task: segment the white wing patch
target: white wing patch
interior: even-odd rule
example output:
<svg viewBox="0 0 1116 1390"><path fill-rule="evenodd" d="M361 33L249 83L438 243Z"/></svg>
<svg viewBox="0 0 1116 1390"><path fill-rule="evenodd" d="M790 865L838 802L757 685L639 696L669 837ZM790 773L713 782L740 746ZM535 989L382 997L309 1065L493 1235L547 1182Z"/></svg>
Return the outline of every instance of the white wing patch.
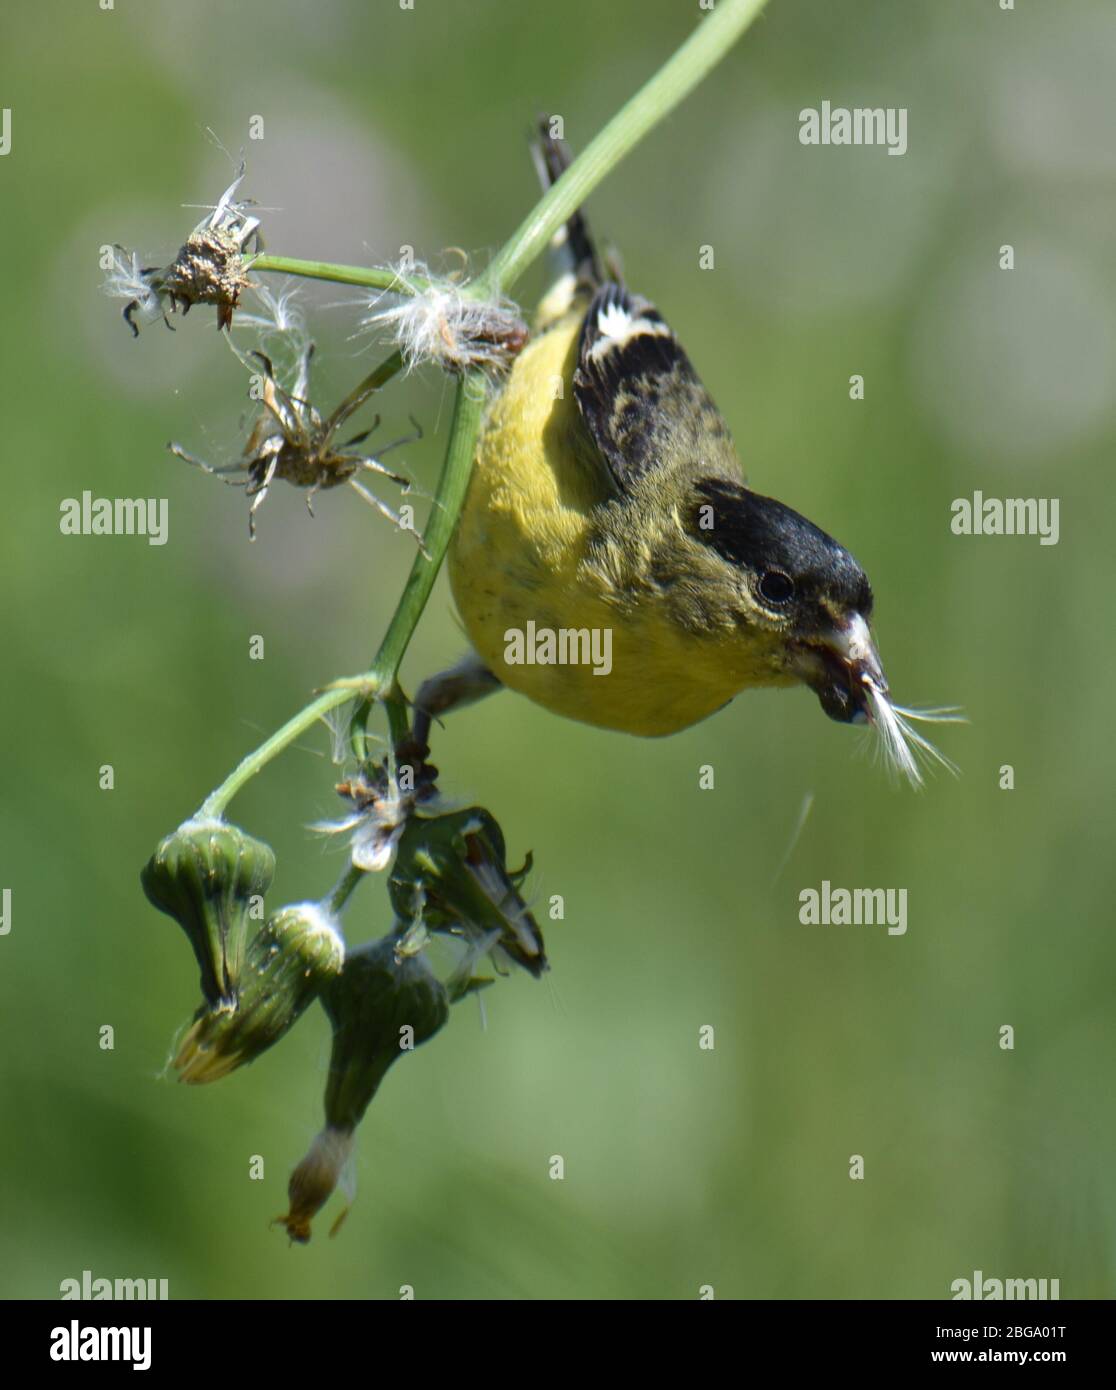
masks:
<svg viewBox="0 0 1116 1390"><path fill-rule="evenodd" d="M632 324L632 315L620 303L611 302L599 310L598 317L598 332L607 337L617 338L625 334Z"/></svg>
<svg viewBox="0 0 1116 1390"><path fill-rule="evenodd" d="M671 336L671 330L664 322L634 315L619 303L611 302L599 309L597 317L597 329L600 336L590 350L588 356L595 359L606 355L615 348L638 336Z"/></svg>

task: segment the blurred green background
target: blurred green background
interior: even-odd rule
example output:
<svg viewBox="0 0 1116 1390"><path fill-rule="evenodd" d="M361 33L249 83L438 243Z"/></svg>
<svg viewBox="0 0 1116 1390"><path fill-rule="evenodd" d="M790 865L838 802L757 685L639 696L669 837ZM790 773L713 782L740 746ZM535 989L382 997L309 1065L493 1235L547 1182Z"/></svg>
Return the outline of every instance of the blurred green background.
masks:
<svg viewBox="0 0 1116 1390"><path fill-rule="evenodd" d="M243 377L204 308L133 340L100 287L99 248L117 241L162 264L232 177L205 128L246 158L270 251L358 263L461 246L482 265L536 198L525 138L537 110L558 111L580 147L699 20L697 0L576 0L526 7L495 0L199 2L18 0L0 16L0 104L12 109L12 151L0 160L5 730L0 880L12 893L11 932L0 939L0 1294L53 1297L67 1276L167 1277L173 1297L433 1297L692 1298L945 1297L959 1276L1059 1277L1063 1297L1112 1297L1116 1287L1111 758L1115 306L1116 16L1103 0L1032 0L1004 13L994 0L777 0L703 87L614 173L589 204L595 228L621 249L630 285L659 302L727 415L753 485L797 507L849 545L874 580L883 658L900 701L962 704L972 724L940 733L963 773L913 795L865 757L866 735L828 722L808 692L748 694L699 727L665 741L641 741L564 722L508 693L453 717L434 745L445 791L493 810L515 861L528 849L554 971L540 984L520 973L459 1008L444 1035L393 1072L359 1130L356 1204L336 1240L325 1238L338 1198L301 1249L267 1225L285 1206L286 1177L319 1125L329 1029L319 1008L263 1060L210 1089L159 1080L173 1034L197 1003L197 974L183 935L143 901L137 872L158 839L318 685L364 667L390 614L413 551L348 493L320 497L314 521L295 490L276 487L249 546L243 497L166 455L168 438L219 462L238 452L248 411ZM306 737L237 799L232 816L277 849L276 903L326 892L344 856L305 827L339 810L325 731ZM375 361L355 291L320 285L302 295L319 348L315 394L329 406ZM1061 498L1061 543L953 536L949 504L973 493ZM169 498L170 542L61 536L58 504L83 492ZM909 153L800 146L797 112L821 104L907 107ZM798 892L822 881L909 889L909 931L799 925ZM441 379L421 373L383 397L380 440L404 433L412 410L428 433L404 458L428 490L437 476L451 396ZM405 664L407 687L458 655L463 641L442 579ZM373 882L355 898L346 923L351 940L382 933L387 895ZM565 896L565 921L544 919L552 893ZM849 1181L849 1155L864 1155L866 1180ZM250 635L265 636L266 660L248 660ZM849 401L851 374L865 375L866 400ZM790 847L804 797L813 809Z"/></svg>

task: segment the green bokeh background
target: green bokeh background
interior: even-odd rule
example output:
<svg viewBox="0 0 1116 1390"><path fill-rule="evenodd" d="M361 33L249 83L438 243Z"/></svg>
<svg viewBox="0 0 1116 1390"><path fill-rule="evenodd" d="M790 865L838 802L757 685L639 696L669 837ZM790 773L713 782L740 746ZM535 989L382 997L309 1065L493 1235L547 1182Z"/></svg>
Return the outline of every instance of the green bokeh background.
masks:
<svg viewBox="0 0 1116 1390"><path fill-rule="evenodd" d="M0 19L0 105L12 108L12 151L0 161L4 762L0 878L12 894L11 932L0 938L0 1294L53 1297L67 1276L168 1277L172 1297L392 1297L407 1283L423 1298L690 1298L945 1297L963 1275L1060 1278L1063 1298L1113 1296L1116 1254L1110 716L1116 276L1110 237L1116 210L1116 17L1103 0L938 0L777 0L712 77L612 175L590 203L595 226L621 249L630 284L655 299L686 343L733 428L752 484L798 507L849 545L874 579L882 653L899 699L964 705L972 724L940 735L963 772L913 795L863 757L865 736L827 721L808 692L748 694L699 727L665 741L641 741L564 722L508 693L453 717L434 748L446 792L491 808L517 857L535 851L534 901L564 895L566 920L546 925L553 971L542 984L519 974L457 1009L448 1031L393 1071L359 1131L356 1204L339 1236L292 1248L267 1221L284 1209L287 1175L319 1125L329 1029L316 1008L276 1051L215 1087L188 1089L159 1078L174 1031L196 1005L196 971L182 935L142 900L137 873L156 841L316 686L363 667L386 623L413 552L349 494L323 496L312 522L294 489L275 489L249 547L243 498L166 455L168 438L216 460L237 452L247 409L243 376L203 309L133 341L100 289L99 248L118 240L159 264L229 181L230 161L204 132L245 153L271 251L354 263L462 246L482 264L535 199L525 139L536 110L558 111L580 147L700 18L696 0L572 0L530 7L494 0L212 2L9 0ZM276 903L326 892L344 856L305 827L337 810L325 732L306 737L237 799L234 816L277 849ZM355 292L326 285L304 295L319 353L317 394L329 405L374 361ZM798 144L798 110L822 102L909 108L908 154ZM972 492L1061 498L1061 542L953 536L949 503ZM60 536L59 502L82 493L169 498L170 542ZM798 892L822 881L909 890L909 932L799 925ZM428 490L437 476L451 396L437 376L420 374L382 398L385 441L418 415L428 434L405 459ZM457 656L463 643L443 579L407 657L407 685ZM346 930L362 940L386 929L386 894L372 883L354 899ZM266 660L248 660L250 635L265 636ZM866 400L849 401L851 374L865 375ZM787 858L804 797L812 811Z"/></svg>

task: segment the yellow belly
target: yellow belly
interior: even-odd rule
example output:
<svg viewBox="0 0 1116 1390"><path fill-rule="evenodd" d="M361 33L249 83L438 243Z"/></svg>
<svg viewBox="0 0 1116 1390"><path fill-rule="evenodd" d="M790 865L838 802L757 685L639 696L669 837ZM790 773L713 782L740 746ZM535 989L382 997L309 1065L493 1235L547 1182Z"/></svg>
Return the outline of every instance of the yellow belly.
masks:
<svg viewBox="0 0 1116 1390"><path fill-rule="evenodd" d="M455 600L477 654L501 681L554 712L583 722L643 735L667 735L707 717L749 682L739 643L728 630L720 638L697 638L668 620L663 603L651 591L634 598L611 590L602 576L584 563L591 508L602 500L598 481L580 466L570 443L578 419L570 385L580 316L574 313L528 345L491 409L483 431L465 504L449 555L449 572ZM508 661L510 634L527 632L530 623L536 632L584 629L611 632L611 663L607 674L595 674L604 663L544 664Z"/></svg>

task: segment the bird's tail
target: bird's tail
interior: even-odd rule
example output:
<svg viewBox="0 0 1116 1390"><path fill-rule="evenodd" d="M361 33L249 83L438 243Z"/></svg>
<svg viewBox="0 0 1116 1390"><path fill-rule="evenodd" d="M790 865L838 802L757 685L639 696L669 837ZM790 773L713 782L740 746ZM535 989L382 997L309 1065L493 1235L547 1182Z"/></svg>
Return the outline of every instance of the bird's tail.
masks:
<svg viewBox="0 0 1116 1390"><path fill-rule="evenodd" d="M555 264L555 280L561 275L573 274L579 286L598 287L606 277L583 212L578 208L555 235L551 244L551 254ZM531 149L543 190L547 190L560 178L573 160L567 143L552 133L555 123L553 118L543 114L537 124L538 139Z"/></svg>

